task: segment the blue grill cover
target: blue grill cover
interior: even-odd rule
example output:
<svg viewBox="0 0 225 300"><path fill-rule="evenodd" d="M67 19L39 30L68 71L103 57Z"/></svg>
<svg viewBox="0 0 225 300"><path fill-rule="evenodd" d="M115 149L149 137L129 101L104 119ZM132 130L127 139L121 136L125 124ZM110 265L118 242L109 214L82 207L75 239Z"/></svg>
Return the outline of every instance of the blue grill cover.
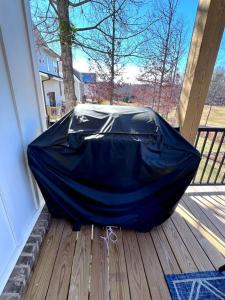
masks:
<svg viewBox="0 0 225 300"><path fill-rule="evenodd" d="M28 146L28 159L30 167L44 197L49 210L54 217L64 217L76 224L114 225L141 231L147 231L166 220L173 212L179 200L192 179L198 167L200 160L199 152L162 118L150 108L144 107L92 105L85 104L78 106L59 121L42 134Z"/></svg>

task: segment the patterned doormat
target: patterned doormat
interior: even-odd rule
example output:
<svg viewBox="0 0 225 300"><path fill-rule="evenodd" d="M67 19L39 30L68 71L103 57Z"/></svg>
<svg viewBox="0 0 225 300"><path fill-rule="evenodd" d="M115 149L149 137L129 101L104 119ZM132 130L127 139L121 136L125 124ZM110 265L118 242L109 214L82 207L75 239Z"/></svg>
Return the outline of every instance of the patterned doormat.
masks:
<svg viewBox="0 0 225 300"><path fill-rule="evenodd" d="M181 274L165 275L166 280L170 291L171 296L173 300L216 300L220 299L225 300L225 277L222 273L215 271L208 272L202 272Z"/></svg>

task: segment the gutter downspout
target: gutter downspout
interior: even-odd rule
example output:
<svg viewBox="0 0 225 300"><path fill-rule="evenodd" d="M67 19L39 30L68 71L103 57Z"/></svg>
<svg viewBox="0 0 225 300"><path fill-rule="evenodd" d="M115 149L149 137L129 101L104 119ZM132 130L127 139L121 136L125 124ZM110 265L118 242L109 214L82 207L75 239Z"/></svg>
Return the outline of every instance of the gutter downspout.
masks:
<svg viewBox="0 0 225 300"><path fill-rule="evenodd" d="M50 125L49 118L47 110L46 101L45 90L44 86L44 82L48 81L52 78L48 75L48 78L46 79L41 80L42 85L42 89L43 93L44 101L46 116L47 127L51 126Z"/></svg>

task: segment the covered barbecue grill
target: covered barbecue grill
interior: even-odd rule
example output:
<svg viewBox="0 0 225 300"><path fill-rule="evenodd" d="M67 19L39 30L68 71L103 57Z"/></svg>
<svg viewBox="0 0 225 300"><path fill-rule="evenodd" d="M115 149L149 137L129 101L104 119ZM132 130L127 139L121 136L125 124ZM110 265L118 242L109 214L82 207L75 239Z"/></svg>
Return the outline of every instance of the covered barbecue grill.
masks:
<svg viewBox="0 0 225 300"><path fill-rule="evenodd" d="M74 223L75 227L85 224L106 225L114 225L141 231L147 231L166 220L173 212L179 200L192 179L198 167L200 156L197 150L190 144L173 128L161 117L151 109L145 107L115 106L79 104L76 108L51 127L28 146L28 158L29 164L44 197L49 210L54 217L65 217Z"/></svg>

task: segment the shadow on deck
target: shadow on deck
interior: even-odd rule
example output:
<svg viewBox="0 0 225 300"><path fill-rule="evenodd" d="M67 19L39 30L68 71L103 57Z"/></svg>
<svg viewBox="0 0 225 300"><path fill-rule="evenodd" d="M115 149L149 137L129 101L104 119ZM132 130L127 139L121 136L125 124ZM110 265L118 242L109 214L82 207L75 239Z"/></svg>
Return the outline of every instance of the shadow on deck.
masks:
<svg viewBox="0 0 225 300"><path fill-rule="evenodd" d="M118 240L116 244L111 243L109 257L107 253L107 247L101 236L105 235L105 230L95 227L83 226L79 233L73 232L70 224L63 220L53 220L52 224L42 248L25 295L25 299L75 299L80 300L87 299L106 300L123 299L146 300L150 299L159 300L171 299L163 274L179 273L214 270L225 263L225 193L215 190L211 192L199 192L199 188L193 188L185 194L172 217L162 225L147 233L139 233L131 231L117 230Z"/></svg>

